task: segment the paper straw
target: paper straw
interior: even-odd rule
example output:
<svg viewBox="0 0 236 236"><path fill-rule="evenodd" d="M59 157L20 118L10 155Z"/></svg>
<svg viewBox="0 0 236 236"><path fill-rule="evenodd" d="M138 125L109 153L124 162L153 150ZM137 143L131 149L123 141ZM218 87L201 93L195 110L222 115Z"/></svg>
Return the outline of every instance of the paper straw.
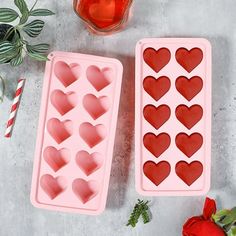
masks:
<svg viewBox="0 0 236 236"><path fill-rule="evenodd" d="M25 82L25 79L22 79L18 80L18 83L14 98L10 113L5 134L5 137L10 138L12 134L12 132L16 117L20 102L21 97L23 90Z"/></svg>

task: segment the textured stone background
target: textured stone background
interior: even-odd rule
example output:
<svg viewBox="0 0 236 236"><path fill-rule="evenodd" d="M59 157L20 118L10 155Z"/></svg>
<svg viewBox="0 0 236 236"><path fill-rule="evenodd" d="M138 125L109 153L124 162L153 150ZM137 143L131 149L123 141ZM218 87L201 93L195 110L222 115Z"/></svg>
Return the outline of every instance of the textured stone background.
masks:
<svg viewBox="0 0 236 236"><path fill-rule="evenodd" d="M230 207L236 204L236 159L235 155L236 147L236 26L236 4L234 0L136 0L133 9L134 14L126 30L120 33L107 37L99 37L89 34L84 26L72 11L71 1L41 0L37 6L50 8L56 12L56 16L47 18L46 27L39 39L34 42L42 40L52 44L52 50L61 50L115 57L121 60L125 67L115 148L108 199L107 209L101 216L95 217L46 211L37 209L32 206L29 199L34 152L44 70L44 64L32 62L27 60L24 65L17 69L13 69L8 66L0 66L0 74L7 79L7 97L0 107L0 210L0 236L7 236L104 236L158 235L167 236L181 236L181 228L183 223L188 216L200 213L204 197L167 197L151 198L153 219L151 223L146 225L139 224L134 230L125 226L127 220L134 203L139 196L136 192L134 186L134 51L135 43L140 39L146 37L206 37L211 41L213 48L213 114L212 121L213 125L212 164L212 186L209 196L214 197L218 200L219 206ZM12 100L12 94L16 86L16 80L21 75L25 76L27 81L13 136L10 140L4 138L5 125ZM0 0L0 7L9 6L9 0ZM34 0L29 0L31 5Z"/></svg>

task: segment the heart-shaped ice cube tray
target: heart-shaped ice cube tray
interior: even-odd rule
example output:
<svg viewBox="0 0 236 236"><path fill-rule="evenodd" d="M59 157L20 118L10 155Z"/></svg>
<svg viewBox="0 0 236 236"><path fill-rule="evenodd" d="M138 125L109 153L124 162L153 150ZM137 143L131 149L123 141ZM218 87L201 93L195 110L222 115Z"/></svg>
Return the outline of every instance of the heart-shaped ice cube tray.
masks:
<svg viewBox="0 0 236 236"><path fill-rule="evenodd" d="M136 188L139 193L143 195L155 196L160 195L200 195L204 194L209 190L210 184L211 150L211 47L209 42L205 39L183 38L144 39L138 42L136 48L136 81L135 130L136 184Z"/></svg>
<svg viewBox="0 0 236 236"><path fill-rule="evenodd" d="M36 207L54 210L73 212L95 215L100 213L104 210L107 196L115 135L122 79L123 68L120 62L114 59L80 54L61 52L54 52L49 55L50 60L46 65L38 134L32 183L31 200Z"/></svg>

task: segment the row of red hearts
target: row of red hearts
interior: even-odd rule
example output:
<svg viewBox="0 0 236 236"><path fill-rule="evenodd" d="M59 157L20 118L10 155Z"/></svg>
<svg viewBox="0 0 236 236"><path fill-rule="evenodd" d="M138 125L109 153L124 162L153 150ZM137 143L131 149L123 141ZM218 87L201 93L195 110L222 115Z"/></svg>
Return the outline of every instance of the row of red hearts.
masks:
<svg viewBox="0 0 236 236"><path fill-rule="evenodd" d="M176 79L175 85L177 90L183 97L189 101L190 101L202 90L203 86L203 80L198 76L194 76L188 79L188 78L184 76L181 76ZM171 82L169 78L166 76L162 76L156 79L152 76L148 76L144 79L143 84L144 90L154 99L157 101L161 98L169 91L171 86Z"/></svg>
<svg viewBox="0 0 236 236"><path fill-rule="evenodd" d="M203 171L203 167L202 163L198 161L194 161L190 163L188 163L184 161L181 161L176 164L175 168L175 172L180 179L189 186L190 186L202 175ZM169 163L165 161L162 161L156 164L156 163L151 161L147 161L143 166L143 170L146 177L153 183L157 186L159 185L170 175L171 171L171 167Z"/></svg>
<svg viewBox="0 0 236 236"><path fill-rule="evenodd" d="M197 133L193 133L190 135L187 134L182 132L182 133L177 134L175 139L175 143L178 149L182 152L189 158L190 158L202 147L203 143L203 138L201 134ZM157 135L156 135L152 133L148 133L144 135L143 139L143 143L146 149L151 153L157 158L161 155L169 148L171 143L171 139L169 135L166 133L161 133Z"/></svg>
<svg viewBox="0 0 236 236"><path fill-rule="evenodd" d="M186 128L190 130L192 128L202 119L203 114L203 110L201 106L196 104L189 107L185 105L178 105L175 111L175 114L177 118ZM162 126L170 119L171 113L171 109L166 105L161 105L157 107L153 105L146 105L143 110L143 114L145 119L156 129L158 129Z"/></svg>
<svg viewBox="0 0 236 236"><path fill-rule="evenodd" d="M191 72L202 62L203 58L203 53L201 49L199 48L193 48L189 50L185 48L180 48L176 51L175 56L175 58L178 63L179 64L189 73ZM152 48L146 48L143 53L143 58L147 65L148 65L157 73L167 65L170 61L171 57L171 53L169 49L165 48L161 48L157 50L156 50Z"/></svg>

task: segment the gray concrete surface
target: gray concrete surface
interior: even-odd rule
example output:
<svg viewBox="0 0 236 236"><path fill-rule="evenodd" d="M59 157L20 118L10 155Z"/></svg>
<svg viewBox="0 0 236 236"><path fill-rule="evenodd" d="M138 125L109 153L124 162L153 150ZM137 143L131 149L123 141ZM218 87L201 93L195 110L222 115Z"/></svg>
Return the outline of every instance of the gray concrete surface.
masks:
<svg viewBox="0 0 236 236"><path fill-rule="evenodd" d="M151 208L153 216L152 222L146 225L139 224L134 230L125 226L134 203L139 196L136 192L134 186L134 48L137 41L144 37L206 37L211 41L213 48L213 101L212 186L208 196L216 198L220 207L230 207L236 204L236 155L236 54L236 4L235 0L136 0L133 9L133 16L127 28L123 32L106 37L91 35L73 12L71 6L72 0L63 1L51 0L40 0L38 6L50 8L56 12L56 16L47 18L45 30L36 42L43 40L52 44L51 50L61 50L115 57L121 60L125 67L115 148L107 206L106 211L100 216L95 217L46 211L34 208L29 201L36 132L38 120L44 69L44 63L37 63L26 60L25 64L17 69L12 69L8 65L0 66L0 74L7 79L7 97L0 107L0 236L130 236L134 235L147 236L151 235L166 236L180 236L182 225L187 217L200 213L204 197L165 197L149 198L153 201ZM13 135L10 140L4 139L5 124L8 118L8 114L12 101L12 94L16 86L16 80L21 75L25 76L27 80ZM10 0L0 0L0 7L11 5ZM30 0L31 5L34 0Z"/></svg>

